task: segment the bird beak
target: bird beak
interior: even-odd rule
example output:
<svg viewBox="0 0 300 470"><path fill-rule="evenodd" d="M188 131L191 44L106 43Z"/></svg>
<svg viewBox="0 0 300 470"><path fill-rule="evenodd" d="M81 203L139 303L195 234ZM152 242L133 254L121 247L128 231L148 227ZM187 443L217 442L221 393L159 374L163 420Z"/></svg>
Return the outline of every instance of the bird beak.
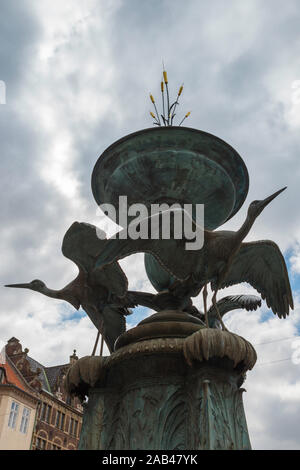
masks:
<svg viewBox="0 0 300 470"><path fill-rule="evenodd" d="M261 202L261 209L263 209L274 199L282 192L288 187L285 187L281 189L273 194L262 201Z"/></svg>
<svg viewBox="0 0 300 470"><path fill-rule="evenodd" d="M15 284L5 285L4 287L20 288L30 288L30 284L26 283L22 283L24 284Z"/></svg>

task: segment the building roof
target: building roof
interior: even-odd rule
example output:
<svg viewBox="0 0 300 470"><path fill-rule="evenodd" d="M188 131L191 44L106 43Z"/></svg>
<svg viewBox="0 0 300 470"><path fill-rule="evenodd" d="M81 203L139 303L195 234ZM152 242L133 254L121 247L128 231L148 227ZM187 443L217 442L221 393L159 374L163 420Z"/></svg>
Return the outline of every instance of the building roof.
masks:
<svg viewBox="0 0 300 470"><path fill-rule="evenodd" d="M70 362L64 364L47 367L28 355L28 348L23 349L18 339L13 337L8 341L4 352L19 376L19 381L23 379L30 391L49 393L54 398L60 400L65 401L65 391L63 385L63 378L67 371L74 362L78 360L75 349L70 358Z"/></svg>
<svg viewBox="0 0 300 470"><path fill-rule="evenodd" d="M27 359L29 362L32 370L36 372L38 368L40 371L37 377L40 381L44 390L50 393L54 393L55 389L55 385L58 377L60 374L62 369L70 366L70 364L65 364L47 367L43 365L31 357L27 356Z"/></svg>
<svg viewBox="0 0 300 470"><path fill-rule="evenodd" d="M54 389L57 379L60 374L62 369L71 366L68 364L65 364L61 365L54 366L48 367L44 367L45 371L51 391L52 393L54 390Z"/></svg>
<svg viewBox="0 0 300 470"><path fill-rule="evenodd" d="M13 385L25 392L28 393L35 393L35 392L26 381L22 375L8 356L6 356L6 362L4 363L0 363L0 367L4 368L5 372L6 378L4 385Z"/></svg>
<svg viewBox="0 0 300 470"><path fill-rule="evenodd" d="M0 367L5 369L6 379L5 383L7 384L11 384L16 385L16 386L24 391L25 391L25 387L22 381L18 376L16 372L14 371L12 366L6 362L7 363L0 363Z"/></svg>
<svg viewBox="0 0 300 470"><path fill-rule="evenodd" d="M51 388L45 371L45 367L37 361L29 356L27 354L27 359L30 365L31 370L35 372L39 369L41 370L37 376L38 379L41 383L43 389L51 393Z"/></svg>

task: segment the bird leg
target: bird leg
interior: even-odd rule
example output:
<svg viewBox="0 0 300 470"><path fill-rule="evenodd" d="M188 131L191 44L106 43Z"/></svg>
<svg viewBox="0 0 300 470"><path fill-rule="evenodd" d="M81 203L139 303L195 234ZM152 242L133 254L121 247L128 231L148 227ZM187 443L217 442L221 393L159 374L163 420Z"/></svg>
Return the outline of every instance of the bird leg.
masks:
<svg viewBox="0 0 300 470"><path fill-rule="evenodd" d="M100 356L102 356L103 350L103 344L104 340L103 335L103 320L102 320L99 326L96 339L93 350L92 355L93 356L95 355L97 346L99 341L100 333L101 331L101 339L100 352Z"/></svg>
<svg viewBox="0 0 300 470"><path fill-rule="evenodd" d="M100 330L98 330L95 344L93 349L92 356L96 355L95 354L99 339L100 335Z"/></svg>
<svg viewBox="0 0 300 470"><path fill-rule="evenodd" d="M101 333L101 338L100 353L101 358L103 354L104 338L103 334L104 326L104 318L103 320L102 318L100 327Z"/></svg>
<svg viewBox="0 0 300 470"><path fill-rule="evenodd" d="M103 348L104 342L103 333L101 336L101 340L100 353L101 358L103 354Z"/></svg>
<svg viewBox="0 0 300 470"><path fill-rule="evenodd" d="M213 295L212 300L213 305L217 313L218 318L221 324L223 332L224 331L228 331L223 322L222 317L220 314L217 304L216 300L217 290L216 290Z"/></svg>
<svg viewBox="0 0 300 470"><path fill-rule="evenodd" d="M207 284L205 284L203 291L203 295L204 311L206 327L209 328L209 325L207 311L207 294L208 296L207 289Z"/></svg>

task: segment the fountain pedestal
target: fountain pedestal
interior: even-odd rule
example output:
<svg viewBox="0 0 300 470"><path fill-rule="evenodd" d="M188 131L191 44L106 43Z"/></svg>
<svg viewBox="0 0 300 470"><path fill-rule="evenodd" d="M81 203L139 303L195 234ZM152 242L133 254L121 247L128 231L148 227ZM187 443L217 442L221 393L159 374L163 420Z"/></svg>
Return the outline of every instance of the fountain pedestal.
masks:
<svg viewBox="0 0 300 470"><path fill-rule="evenodd" d="M250 343L235 334L218 330L204 328L194 323L167 321L169 330L166 337L156 337L157 327L161 328L164 322L154 321L140 325L121 336L116 345L117 349L110 357L86 357L79 360L66 376L66 385L69 391L75 392L87 390L89 398L85 410L79 449L118 450L156 450L251 449L244 411L241 388L246 370L252 368L256 360L256 353ZM151 325L154 332L151 339Z"/></svg>

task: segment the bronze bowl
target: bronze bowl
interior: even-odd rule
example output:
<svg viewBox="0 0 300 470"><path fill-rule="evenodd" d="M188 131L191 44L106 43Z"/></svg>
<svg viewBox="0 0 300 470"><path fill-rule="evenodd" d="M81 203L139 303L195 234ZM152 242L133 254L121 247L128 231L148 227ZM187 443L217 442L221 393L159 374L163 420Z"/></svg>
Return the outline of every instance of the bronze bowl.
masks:
<svg viewBox="0 0 300 470"><path fill-rule="evenodd" d="M106 149L96 162L92 175L92 189L95 200L99 205L107 203L114 205L118 217L119 196L127 196L127 204L142 203L149 209L151 204L169 203L192 204L194 218L195 214L195 204L204 204L204 225L206 229L213 230L231 218L241 207L248 193L249 179L246 165L238 153L228 144L219 138L206 132L190 128L173 126L144 129L121 138ZM150 255L146 254L145 259L147 275L157 290L162 290L170 280L169 276ZM116 220L119 225L124 226L123 222ZM127 216L126 223L133 219Z"/></svg>

